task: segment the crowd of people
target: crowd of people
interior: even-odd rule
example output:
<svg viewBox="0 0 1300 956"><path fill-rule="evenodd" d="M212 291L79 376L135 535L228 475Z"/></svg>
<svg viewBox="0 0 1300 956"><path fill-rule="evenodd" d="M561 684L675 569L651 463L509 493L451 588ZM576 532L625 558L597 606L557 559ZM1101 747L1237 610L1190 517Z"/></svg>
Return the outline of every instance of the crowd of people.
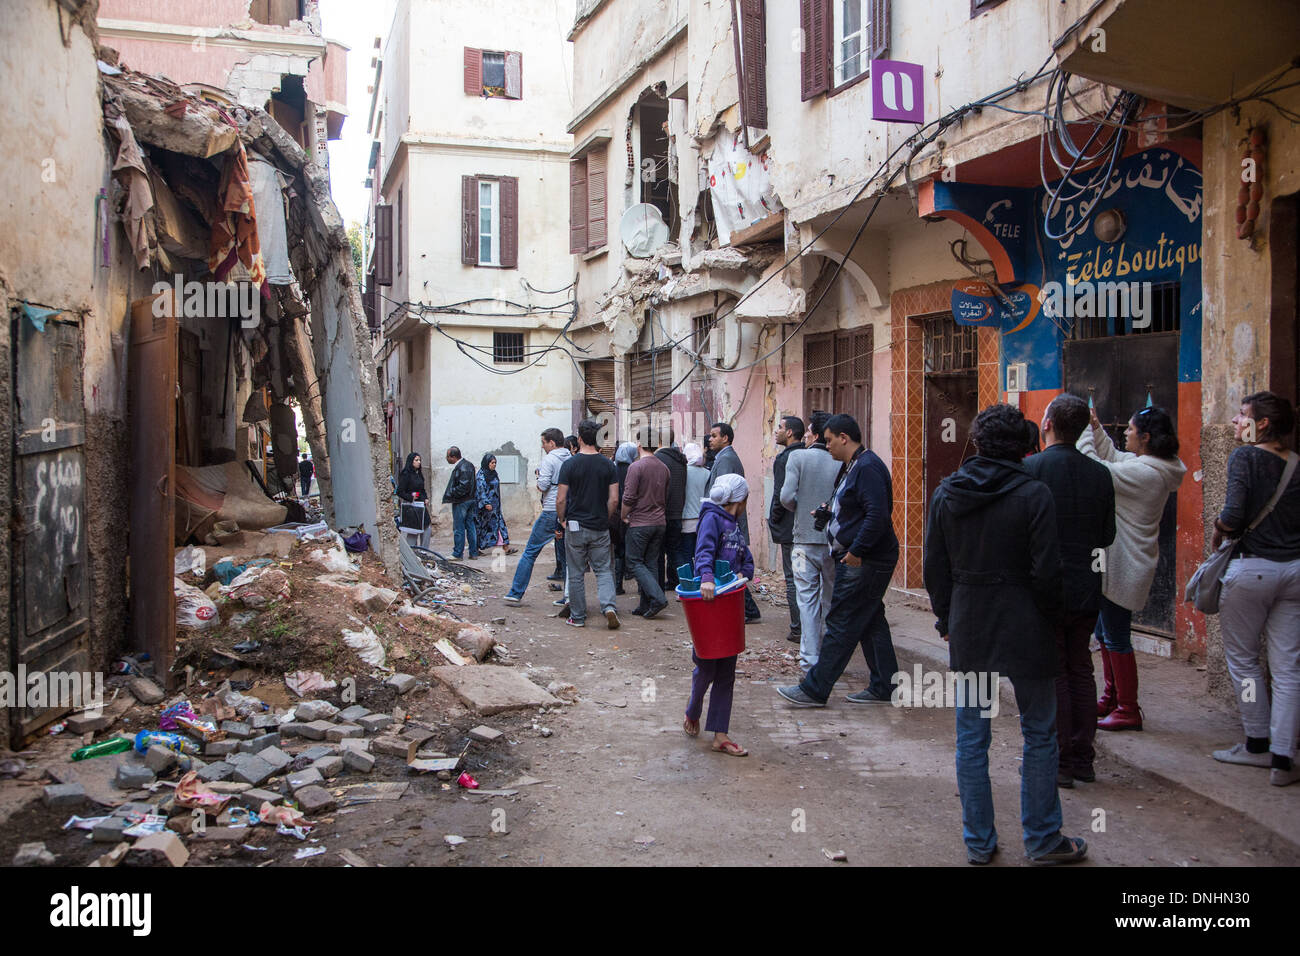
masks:
<svg viewBox="0 0 1300 956"><path fill-rule="evenodd" d="M1186 473L1171 415L1150 404L1130 417L1121 452L1085 400L1066 393L1051 401L1039 425L1008 404L981 410L970 429L975 453L941 483L930 502L923 552L923 580L955 673L1010 678L1023 736L1022 826L1027 855L1037 863L1073 862L1086 856L1086 841L1063 835L1059 789L1093 781L1096 731L1141 731L1137 666L1131 638L1133 615L1146 605L1158 566L1160 518ZM621 626L616 600L629 578L640 595L632 614L652 620L668 606L668 593L688 571L707 601L714 596L714 560L724 557L740 575L754 574L746 507L750 491L730 424L713 424L706 449L695 443L658 445L650 427L606 458L597 445L601 423L587 419L567 438L555 427L541 433L544 458L534 474L541 507L504 602L522 604L538 556L550 545L555 548L555 613L576 629L587 626L586 572L594 573L600 611L611 630ZM789 617L788 641L797 644L801 681L776 690L792 706L823 708L859 645L870 674L867 687L844 698L855 705L893 701L898 664L884 602L899 559L890 470L866 444L853 416L817 411L807 421L788 415L778 423L768 530L780 550ZM1215 525L1213 546L1233 541L1234 554L1222 583L1221 618L1228 671L1236 687L1245 739L1213 754L1220 762L1267 767L1276 786L1300 780L1295 761L1300 712L1300 457L1286 447L1296 419L1290 402L1267 391L1247 396L1234 423L1240 445L1229 458L1227 499ZM968 861L987 864L998 850L988 769L992 721L957 682L956 765ZM443 498L453 509L455 555L508 544L493 456L485 456L478 473L451 447L446 459L454 468ZM728 736L736 660L693 658L695 669L683 729L698 736L706 693L713 750L738 757L748 752ZM403 502L426 500L419 455L411 455L396 484ZM1101 647L1103 688L1097 695L1090 645L1095 636ZM745 588L745 624L761 614Z"/></svg>

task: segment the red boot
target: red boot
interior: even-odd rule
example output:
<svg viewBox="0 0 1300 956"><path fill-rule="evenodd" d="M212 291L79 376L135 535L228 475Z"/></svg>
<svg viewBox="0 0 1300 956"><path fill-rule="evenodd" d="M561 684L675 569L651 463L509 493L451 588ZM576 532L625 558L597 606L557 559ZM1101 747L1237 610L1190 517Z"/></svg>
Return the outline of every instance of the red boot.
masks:
<svg viewBox="0 0 1300 956"><path fill-rule="evenodd" d="M1135 652L1131 651L1125 653L1114 652L1109 655L1115 682L1118 705L1109 715L1099 720L1097 726L1099 730L1117 731L1122 730L1142 730L1141 712L1137 702L1138 684L1138 675Z"/></svg>
<svg viewBox="0 0 1300 956"><path fill-rule="evenodd" d="M1115 708L1117 703L1114 673L1111 654L1103 645L1101 649L1104 677L1104 688L1102 697L1097 701L1097 714L1098 720L1110 714Z"/></svg>

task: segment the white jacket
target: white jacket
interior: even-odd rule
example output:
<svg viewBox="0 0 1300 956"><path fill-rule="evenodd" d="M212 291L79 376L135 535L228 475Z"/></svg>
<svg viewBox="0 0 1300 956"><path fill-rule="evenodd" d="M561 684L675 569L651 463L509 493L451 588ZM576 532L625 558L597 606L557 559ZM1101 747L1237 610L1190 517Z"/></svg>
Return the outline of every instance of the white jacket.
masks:
<svg viewBox="0 0 1300 956"><path fill-rule="evenodd" d="M547 453L540 464L536 484L537 488L543 494L542 511L555 511L558 489L558 479L561 466L572 455L567 447L560 446Z"/></svg>
<svg viewBox="0 0 1300 956"><path fill-rule="evenodd" d="M1103 576L1103 595L1112 602L1131 611L1139 611L1146 603L1157 567L1159 528L1168 495L1178 489L1187 468L1178 458L1169 459L1118 451L1102 427L1091 427L1084 430L1075 446L1083 453L1105 465L1111 473L1115 495L1116 536L1113 543L1106 549Z"/></svg>

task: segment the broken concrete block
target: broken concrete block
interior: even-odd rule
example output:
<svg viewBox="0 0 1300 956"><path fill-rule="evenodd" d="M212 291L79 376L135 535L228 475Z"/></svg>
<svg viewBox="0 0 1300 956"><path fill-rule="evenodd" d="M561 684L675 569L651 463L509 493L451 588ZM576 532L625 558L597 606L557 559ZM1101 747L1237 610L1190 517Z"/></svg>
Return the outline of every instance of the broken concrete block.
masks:
<svg viewBox="0 0 1300 956"><path fill-rule="evenodd" d="M233 795L240 794L252 788L249 784L231 780L215 781L209 783L209 789L219 794L228 795ZM233 775L233 767L231 767L231 772Z"/></svg>
<svg viewBox="0 0 1300 956"><path fill-rule="evenodd" d="M559 705L559 701L516 670L504 667L460 667L450 665L432 668L431 674L450 688L465 705L486 716L509 711Z"/></svg>
<svg viewBox="0 0 1300 956"><path fill-rule="evenodd" d="M302 788L310 786L318 786L324 782L323 775L314 766L305 770L290 774L287 778L287 783L291 791L295 793Z"/></svg>
<svg viewBox="0 0 1300 956"><path fill-rule="evenodd" d="M239 794L235 798L236 803L254 812L259 811L263 803L270 803L274 805L284 798L280 793L259 788L251 788Z"/></svg>
<svg viewBox="0 0 1300 956"><path fill-rule="evenodd" d="M323 757L338 754L340 747L334 744L317 744L307 748L295 756L299 759L305 759L308 765Z"/></svg>
<svg viewBox="0 0 1300 956"><path fill-rule="evenodd" d="M188 861L189 852L179 837L173 832L163 832L148 835L137 840L128 853L129 860L145 865L168 865L181 868Z"/></svg>
<svg viewBox="0 0 1300 956"><path fill-rule="evenodd" d="M228 720L221 723L220 729L230 737L242 740L253 736L252 728L248 724L241 722Z"/></svg>
<svg viewBox="0 0 1300 956"><path fill-rule="evenodd" d="M400 735L402 738L413 740L419 744L423 744L428 740L435 736L434 731L412 724L404 729Z"/></svg>
<svg viewBox="0 0 1300 956"><path fill-rule="evenodd" d="M502 736L503 732L494 729L485 725L480 725L469 730L469 735L472 739L484 742L491 742Z"/></svg>
<svg viewBox="0 0 1300 956"><path fill-rule="evenodd" d="M28 866L46 866L53 865L56 861L56 857L48 850L43 842L22 843L13 857L12 865L17 867Z"/></svg>
<svg viewBox="0 0 1300 956"><path fill-rule="evenodd" d="M177 755L174 751L162 746L155 744L149 747L145 756L146 765L155 774L159 775L164 774L175 768L178 762Z"/></svg>
<svg viewBox="0 0 1300 956"><path fill-rule="evenodd" d="M136 677L129 681L128 688L132 694L140 703L148 705L160 703L164 698L164 691L153 681L144 677Z"/></svg>
<svg viewBox="0 0 1300 956"><path fill-rule="evenodd" d="M455 644L473 656L476 660L481 662L491 653L496 641L490 631L480 626L469 626L461 629L456 635L454 639Z"/></svg>
<svg viewBox="0 0 1300 956"><path fill-rule="evenodd" d="M341 756L345 767L350 770L362 773L368 773L372 771L376 763L376 757L369 753L362 750L346 749Z"/></svg>
<svg viewBox="0 0 1300 956"><path fill-rule="evenodd" d="M99 731L108 727L112 722L110 718L102 714L93 717L84 714L67 718L67 731L78 736L86 733Z"/></svg>
<svg viewBox="0 0 1300 956"><path fill-rule="evenodd" d="M418 742L412 739L390 736L376 737L372 742L372 749L374 753L398 757L406 763L414 758L418 748Z"/></svg>
<svg viewBox="0 0 1300 956"><path fill-rule="evenodd" d="M361 737L345 738L339 741L340 755L344 754L349 750L355 750L365 752L369 752L371 743L370 739Z"/></svg>
<svg viewBox="0 0 1300 956"><path fill-rule="evenodd" d="M389 678L385 683L388 686L394 687L399 695L405 694L412 690L418 683L418 679L412 675L399 673Z"/></svg>
<svg viewBox="0 0 1300 956"><path fill-rule="evenodd" d="M154 771L143 764L131 762L124 762L118 766L115 778L115 786L124 790L135 790L149 785L155 782L156 777Z"/></svg>
<svg viewBox="0 0 1300 956"><path fill-rule="evenodd" d="M353 705L339 712L336 719L348 723L352 723L371 713L368 709L360 705Z"/></svg>
<svg viewBox="0 0 1300 956"><path fill-rule="evenodd" d="M201 781L208 783L230 780L234 775L235 769L232 765L224 761L220 761L208 765L198 771L198 776Z"/></svg>
<svg viewBox="0 0 1300 956"><path fill-rule="evenodd" d="M83 785L79 783L50 784L44 787L44 802L47 807L56 808L74 807L82 803L86 798L86 793Z"/></svg>
<svg viewBox="0 0 1300 956"><path fill-rule="evenodd" d="M339 724L326 731L326 739L330 741L337 742L347 738L356 738L364 736L364 732L361 726L354 724Z"/></svg>
<svg viewBox="0 0 1300 956"><path fill-rule="evenodd" d="M293 721L280 724L278 730L283 738L293 738L303 736L302 729L306 724L303 722Z"/></svg>
<svg viewBox="0 0 1300 956"><path fill-rule="evenodd" d="M375 587L367 583L363 582L351 589L351 597L361 610L368 613L380 613L386 610L398 597L398 593L391 589Z"/></svg>
<svg viewBox="0 0 1300 956"><path fill-rule="evenodd" d="M220 758L235 752L239 749L240 741L233 739L213 741L206 744L204 748L204 756Z"/></svg>
<svg viewBox="0 0 1300 956"><path fill-rule="evenodd" d="M300 731L300 735L309 739L316 740L322 740L326 739L327 732L336 725L330 721L322 720L316 720L301 726Z"/></svg>
<svg viewBox="0 0 1300 956"><path fill-rule="evenodd" d="M259 751L257 755L271 765L274 773L284 773L293 762L293 758L278 747L272 746Z"/></svg>
<svg viewBox="0 0 1300 956"><path fill-rule="evenodd" d="M299 722L312 722L332 718L339 712L337 707L327 701L319 700L311 700L298 703L295 707L295 720Z"/></svg>
<svg viewBox="0 0 1300 956"><path fill-rule="evenodd" d="M318 760L313 764L313 768L319 772L323 778L329 779L334 777L341 773L344 767L343 757L331 755Z"/></svg>
<svg viewBox="0 0 1300 956"><path fill-rule="evenodd" d="M258 786L267 780L276 771L270 762L255 754L237 754L232 756L231 762L234 767L234 776L236 780ZM237 763L233 761L234 756L240 758Z"/></svg>
<svg viewBox="0 0 1300 956"><path fill-rule="evenodd" d="M263 713L254 715L249 719L249 723L254 730L270 730L277 729L279 725L279 719L274 713Z"/></svg>
<svg viewBox="0 0 1300 956"><path fill-rule="evenodd" d="M329 791L320 786L311 785L296 791L294 795L302 811L310 816L332 809L337 805L335 799Z"/></svg>
<svg viewBox="0 0 1300 956"><path fill-rule="evenodd" d="M360 726L366 734L376 734L385 729L393 723L393 718L386 714L370 714L357 719L356 723Z"/></svg>
<svg viewBox="0 0 1300 956"><path fill-rule="evenodd" d="M123 831L134 825L130 820L123 816L112 815L105 818L95 825L92 832L93 842L117 843L124 838Z"/></svg>
<svg viewBox="0 0 1300 956"><path fill-rule="evenodd" d="M240 752L257 753L269 747L278 746L281 741L279 732L271 732L239 742L239 748Z"/></svg>

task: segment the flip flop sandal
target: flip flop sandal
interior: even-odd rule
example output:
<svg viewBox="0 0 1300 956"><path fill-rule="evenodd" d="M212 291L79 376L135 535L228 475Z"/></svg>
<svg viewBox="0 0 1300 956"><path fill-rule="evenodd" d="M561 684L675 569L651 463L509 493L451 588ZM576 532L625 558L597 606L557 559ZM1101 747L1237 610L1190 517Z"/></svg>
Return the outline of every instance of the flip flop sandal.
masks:
<svg viewBox="0 0 1300 956"><path fill-rule="evenodd" d="M714 744L711 748L714 752L718 752L733 756L742 757L748 755L748 751L735 742L729 740L719 745Z"/></svg>
<svg viewBox="0 0 1300 956"><path fill-rule="evenodd" d="M683 729L687 736L694 738L697 737L700 731L699 722L686 719L683 725Z"/></svg>

